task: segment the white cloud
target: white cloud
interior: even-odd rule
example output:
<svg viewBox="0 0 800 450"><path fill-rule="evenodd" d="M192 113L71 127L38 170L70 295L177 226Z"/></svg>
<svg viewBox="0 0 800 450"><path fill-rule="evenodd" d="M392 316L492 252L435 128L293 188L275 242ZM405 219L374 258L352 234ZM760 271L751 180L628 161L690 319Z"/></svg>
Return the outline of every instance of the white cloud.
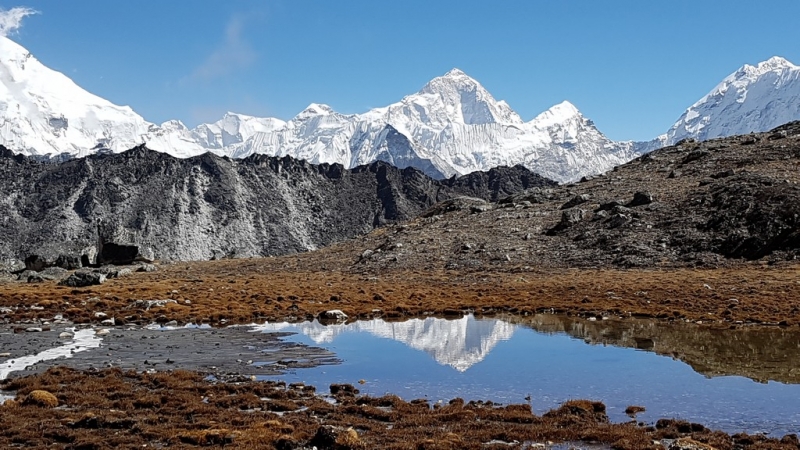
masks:
<svg viewBox="0 0 800 450"><path fill-rule="evenodd" d="M241 69L249 67L256 59L256 54L250 45L242 36L244 28L245 22L241 16L234 16L229 21L226 28L224 40L192 74L192 78L207 80L219 78Z"/></svg>
<svg viewBox="0 0 800 450"><path fill-rule="evenodd" d="M25 7L15 7L7 10L0 8L0 36L6 36L14 32L20 28L22 20L27 16L31 15L38 14L38 11Z"/></svg>

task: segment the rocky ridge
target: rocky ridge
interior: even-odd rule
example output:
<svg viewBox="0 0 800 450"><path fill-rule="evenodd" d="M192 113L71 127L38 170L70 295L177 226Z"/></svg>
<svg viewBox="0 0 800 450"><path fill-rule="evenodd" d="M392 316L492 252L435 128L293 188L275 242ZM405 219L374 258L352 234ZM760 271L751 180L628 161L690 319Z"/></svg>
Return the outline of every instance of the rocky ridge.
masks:
<svg viewBox="0 0 800 450"><path fill-rule="evenodd" d="M600 176L585 178L576 184L536 188L490 203L451 200L434 207L408 223L382 229L329 253L340 258L353 254L349 264L355 270L374 272L406 268L474 270L521 270L546 267L631 267L720 266L743 260L783 261L796 259L800 251L800 122L794 122L768 132L699 142L686 140L643 156ZM325 260L325 253L314 256L317 261Z"/></svg>
<svg viewBox="0 0 800 450"><path fill-rule="evenodd" d="M437 181L412 168L400 170L382 161L348 170L339 165L314 165L289 157L277 158L257 154L237 161L210 154L181 159L140 146L120 154L95 155L56 164L38 162L0 147L0 215L4 224L0 230L0 262L19 262L34 254L52 262L62 255L69 255L70 270L95 260L101 236L108 242L134 245L143 259L192 260L250 256L271 256L311 250L369 232L375 227L412 218L436 203L459 195L495 200L531 187L556 184L521 167L504 168Z"/></svg>

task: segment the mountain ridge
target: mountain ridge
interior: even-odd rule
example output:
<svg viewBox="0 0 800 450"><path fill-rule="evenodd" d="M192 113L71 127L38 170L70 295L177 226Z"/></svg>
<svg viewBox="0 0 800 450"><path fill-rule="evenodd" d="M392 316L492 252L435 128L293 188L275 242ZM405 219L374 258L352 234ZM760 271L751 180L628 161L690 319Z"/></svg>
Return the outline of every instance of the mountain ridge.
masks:
<svg viewBox="0 0 800 450"><path fill-rule="evenodd" d="M0 142L25 155L63 159L107 151L120 152L146 142L148 147L184 158L208 152L240 159L252 154L287 155L314 163L338 163L350 168L382 159L400 168L412 166L437 179L503 166L523 165L548 178L563 182L575 181L584 176L605 172L642 154L689 137L700 139L764 131L800 117L800 68L778 56L753 66L745 65L725 79L714 90L687 109L669 131L649 142L611 141L571 103L565 100L525 122L504 100L497 100L479 83L457 67L429 81L421 89L395 103L358 114L340 114L328 105L313 103L288 121L229 112L216 122L202 124L190 129L177 119L158 124L148 122L127 106L117 106L82 89L65 75L47 68L23 47L5 37L0 37L0 120Z"/></svg>
<svg viewBox="0 0 800 450"><path fill-rule="evenodd" d="M92 155L58 164L46 164L0 147L0 189L5 195L0 201L0 215L4 217L0 235L0 262L22 261L33 253L51 261L64 254L93 257L100 234L114 242L137 245L146 259L197 260L236 256L270 256L311 250L369 232L376 227L409 219L438 202L462 195L492 200L529 188L556 185L520 166L500 168L442 180L433 179L414 168L399 169L381 161L347 170L339 164L313 164L290 157L255 155L237 160L208 153L180 159L141 145L123 153Z"/></svg>

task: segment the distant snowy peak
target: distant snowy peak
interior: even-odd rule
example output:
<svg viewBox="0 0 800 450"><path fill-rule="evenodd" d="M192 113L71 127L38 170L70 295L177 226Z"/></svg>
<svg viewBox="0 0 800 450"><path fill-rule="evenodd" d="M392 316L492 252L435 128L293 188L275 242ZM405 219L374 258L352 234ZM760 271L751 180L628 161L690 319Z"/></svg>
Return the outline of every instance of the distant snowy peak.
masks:
<svg viewBox="0 0 800 450"><path fill-rule="evenodd" d="M800 117L800 68L778 56L753 66L747 64L726 78L707 95L690 107L667 133L647 143L618 142L608 139L572 104L564 100L526 123L503 101L496 100L480 83L457 68L426 83L420 90L395 103L360 114L340 114L328 105L313 103L289 121L228 112L219 120L189 129L177 119L158 125L148 122L127 106L118 106L82 89L66 76L43 65L23 47L4 37L0 37L0 143L28 155L57 155L63 153L79 157L101 151L121 152L145 142L151 148L185 158L207 152L239 158L255 154L293 157L315 163L338 163L348 168L381 160L401 168L415 167L437 178L520 164L544 176L565 183L586 175L604 172L637 156L687 137L703 139L767 130Z"/></svg>
<svg viewBox="0 0 800 450"><path fill-rule="evenodd" d="M666 141L669 145L688 137L704 140L719 137L766 131L790 121L800 119L800 68L782 57L775 56L754 66L746 64L726 78L705 96L690 107L685 112L667 133Z"/></svg>
<svg viewBox="0 0 800 450"><path fill-rule="evenodd" d="M201 124L191 131L193 136L201 146L211 149L220 149L244 142L258 133L268 133L279 129L286 125L284 121L273 118L262 118L229 112L219 121L209 124Z"/></svg>
<svg viewBox="0 0 800 450"><path fill-rule="evenodd" d="M433 79L429 82L416 94L405 98L403 103L411 103L427 105L431 102L425 96L432 97L433 103L440 100L449 121L462 124L473 125L492 123L522 123L520 117L503 101L498 101L478 82L459 69L453 69L444 75Z"/></svg>
<svg viewBox="0 0 800 450"><path fill-rule="evenodd" d="M564 101L537 115L529 124L537 128L542 129L566 123L566 122L583 119L583 116L577 108L571 103L567 101Z"/></svg>

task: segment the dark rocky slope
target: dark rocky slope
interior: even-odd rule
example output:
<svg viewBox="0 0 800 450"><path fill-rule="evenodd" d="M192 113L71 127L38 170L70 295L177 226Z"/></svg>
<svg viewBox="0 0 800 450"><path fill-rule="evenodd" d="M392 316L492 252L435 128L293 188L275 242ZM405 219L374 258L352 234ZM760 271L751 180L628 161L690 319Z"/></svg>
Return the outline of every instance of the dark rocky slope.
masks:
<svg viewBox="0 0 800 450"><path fill-rule="evenodd" d="M369 271L409 268L476 270L525 270L542 267L633 267L720 266L737 261L760 260L776 262L797 259L800 251L800 122L793 122L769 132L700 142L686 141L652 152L602 175L573 184L546 188L535 188L492 203L448 201L425 212L419 219L372 234L352 244L353 267Z"/></svg>
<svg viewBox="0 0 800 450"><path fill-rule="evenodd" d="M0 262L19 261L34 253L52 261L60 254L95 255L99 232L109 242L137 245L143 257L173 260L191 260L230 256L263 256L284 254L314 249L368 232L379 225L410 219L433 204L455 196L467 195L492 200L533 187L555 184L521 167L503 168L446 180L433 180L414 168L401 170L380 162L346 171L339 165L313 165L289 157L275 158L257 155L238 161L207 154L187 159L177 159L141 146L120 154L98 155L55 164L39 162L0 148Z"/></svg>

